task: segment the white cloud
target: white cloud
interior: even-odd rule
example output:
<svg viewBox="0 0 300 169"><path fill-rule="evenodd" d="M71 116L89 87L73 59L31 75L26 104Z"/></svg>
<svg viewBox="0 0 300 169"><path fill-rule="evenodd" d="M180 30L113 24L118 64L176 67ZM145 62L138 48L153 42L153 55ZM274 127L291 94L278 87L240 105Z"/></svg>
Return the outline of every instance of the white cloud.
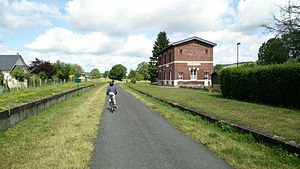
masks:
<svg viewBox="0 0 300 169"><path fill-rule="evenodd" d="M151 51L153 46L153 42L152 39L148 39L148 38L141 34L137 35L133 35L128 37L126 42L122 47L122 48L114 53L117 55L124 55L134 57L145 57L147 58L151 56Z"/></svg>
<svg viewBox="0 0 300 169"><path fill-rule="evenodd" d="M75 33L68 29L62 28L56 27L58 28L53 28L40 35L31 43L26 45L27 49L46 52L60 52L70 54L81 54L85 53L96 54L103 54L112 52L118 49L123 43L123 39L118 38L114 37L109 37L99 32L96 32L88 34L79 34Z"/></svg>
<svg viewBox="0 0 300 169"><path fill-rule="evenodd" d="M229 10L230 6L228 0L213 0L204 2L196 0L185 1L181 0L163 0L165 1L157 0L148 1L142 0L129 0L125 1L109 0L111 1L103 0L72 0L74 1L69 1L65 9L69 15L69 18L72 25L81 30L95 31L99 31L112 34L127 34L134 31L136 32L143 31L158 31L163 29L169 32L175 32L179 31L192 32L194 31L214 29L222 27L220 17Z"/></svg>
<svg viewBox="0 0 300 169"><path fill-rule="evenodd" d="M241 44L239 47L239 62L251 61L255 61L257 60L257 56L258 50L262 43L275 35L270 34L266 34L262 36L262 34L259 34L245 35L240 32L233 32L229 30L225 29L226 30L217 31L201 32L193 34L200 37L216 43L217 43L217 45L214 49L214 64L227 63L236 63L237 57L236 51L237 53L237 47L236 45L239 41Z"/></svg>
<svg viewBox="0 0 300 169"><path fill-rule="evenodd" d="M20 28L24 28L28 27L33 28L39 26L50 26L53 24L52 21L55 18L63 19L63 16L57 7L47 5L47 4L24 0L18 1L14 1L10 3L8 2L10 1L1 0L0 3L0 11L1 9L0 18L0 23L2 26L2 31L5 30L16 30Z"/></svg>
<svg viewBox="0 0 300 169"><path fill-rule="evenodd" d="M237 9L237 13L235 15L236 20L234 25L233 25L232 29L236 31L241 31L245 33L249 33L252 34L258 31L262 25L267 25L272 23L273 21L273 15L277 16L275 17L280 17L279 14L280 14L280 10L279 6L281 6L286 5L288 0L263 0L265 1L257 0L245 0L243 1L239 1Z"/></svg>

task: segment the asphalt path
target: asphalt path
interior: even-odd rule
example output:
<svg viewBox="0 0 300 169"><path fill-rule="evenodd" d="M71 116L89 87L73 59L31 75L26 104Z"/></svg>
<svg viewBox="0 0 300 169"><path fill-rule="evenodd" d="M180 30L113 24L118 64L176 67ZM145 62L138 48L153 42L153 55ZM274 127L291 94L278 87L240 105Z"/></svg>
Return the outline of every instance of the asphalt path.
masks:
<svg viewBox="0 0 300 169"><path fill-rule="evenodd" d="M117 97L117 101L118 109L112 114L107 103L101 118L101 124L93 154L93 158L91 166L92 169L222 169L233 168L223 160L215 156L212 152L202 145L189 138L176 128L169 124L168 122L139 101L131 95L127 93L122 89L117 87L118 94Z"/></svg>

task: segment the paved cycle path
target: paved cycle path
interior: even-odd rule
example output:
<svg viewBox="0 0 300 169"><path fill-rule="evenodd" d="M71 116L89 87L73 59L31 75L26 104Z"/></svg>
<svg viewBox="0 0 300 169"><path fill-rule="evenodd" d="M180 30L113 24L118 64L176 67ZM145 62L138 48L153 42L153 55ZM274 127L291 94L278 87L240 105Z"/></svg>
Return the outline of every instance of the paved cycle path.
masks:
<svg viewBox="0 0 300 169"><path fill-rule="evenodd" d="M172 126L165 120L135 98L118 87L117 103L118 107L117 111L112 114L109 110L109 105L105 103L105 108L101 118L101 124L93 154L93 158L91 166L92 169L219 169L232 168L229 164L215 156L213 153L202 145L185 136L181 131Z"/></svg>

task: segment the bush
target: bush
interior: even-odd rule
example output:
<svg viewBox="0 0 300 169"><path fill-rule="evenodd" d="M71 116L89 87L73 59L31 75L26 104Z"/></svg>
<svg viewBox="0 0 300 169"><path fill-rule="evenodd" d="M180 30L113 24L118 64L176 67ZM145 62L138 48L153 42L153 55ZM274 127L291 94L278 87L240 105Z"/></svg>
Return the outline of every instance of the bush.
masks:
<svg viewBox="0 0 300 169"><path fill-rule="evenodd" d="M136 84L136 80L137 79L133 78L129 80L131 80L131 83Z"/></svg>
<svg viewBox="0 0 300 169"><path fill-rule="evenodd" d="M277 65L262 66L258 66L249 68L245 67L223 69L220 76L221 86L221 92L224 97L250 101L259 102L282 106L289 107L300 107L300 64L294 63L287 64Z"/></svg>

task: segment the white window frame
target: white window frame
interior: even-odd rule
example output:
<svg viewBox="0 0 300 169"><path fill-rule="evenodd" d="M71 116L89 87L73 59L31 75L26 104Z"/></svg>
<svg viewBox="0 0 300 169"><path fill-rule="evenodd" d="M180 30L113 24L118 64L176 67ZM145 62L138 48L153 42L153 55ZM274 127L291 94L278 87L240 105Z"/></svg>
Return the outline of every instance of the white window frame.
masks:
<svg viewBox="0 0 300 169"><path fill-rule="evenodd" d="M197 70L195 69L191 69L190 72L190 80L197 80Z"/></svg>
<svg viewBox="0 0 300 169"><path fill-rule="evenodd" d="M183 80L184 75L183 72L179 72L178 76L178 80Z"/></svg>
<svg viewBox="0 0 300 169"><path fill-rule="evenodd" d="M209 78L209 72L204 72L204 80L208 80Z"/></svg>

